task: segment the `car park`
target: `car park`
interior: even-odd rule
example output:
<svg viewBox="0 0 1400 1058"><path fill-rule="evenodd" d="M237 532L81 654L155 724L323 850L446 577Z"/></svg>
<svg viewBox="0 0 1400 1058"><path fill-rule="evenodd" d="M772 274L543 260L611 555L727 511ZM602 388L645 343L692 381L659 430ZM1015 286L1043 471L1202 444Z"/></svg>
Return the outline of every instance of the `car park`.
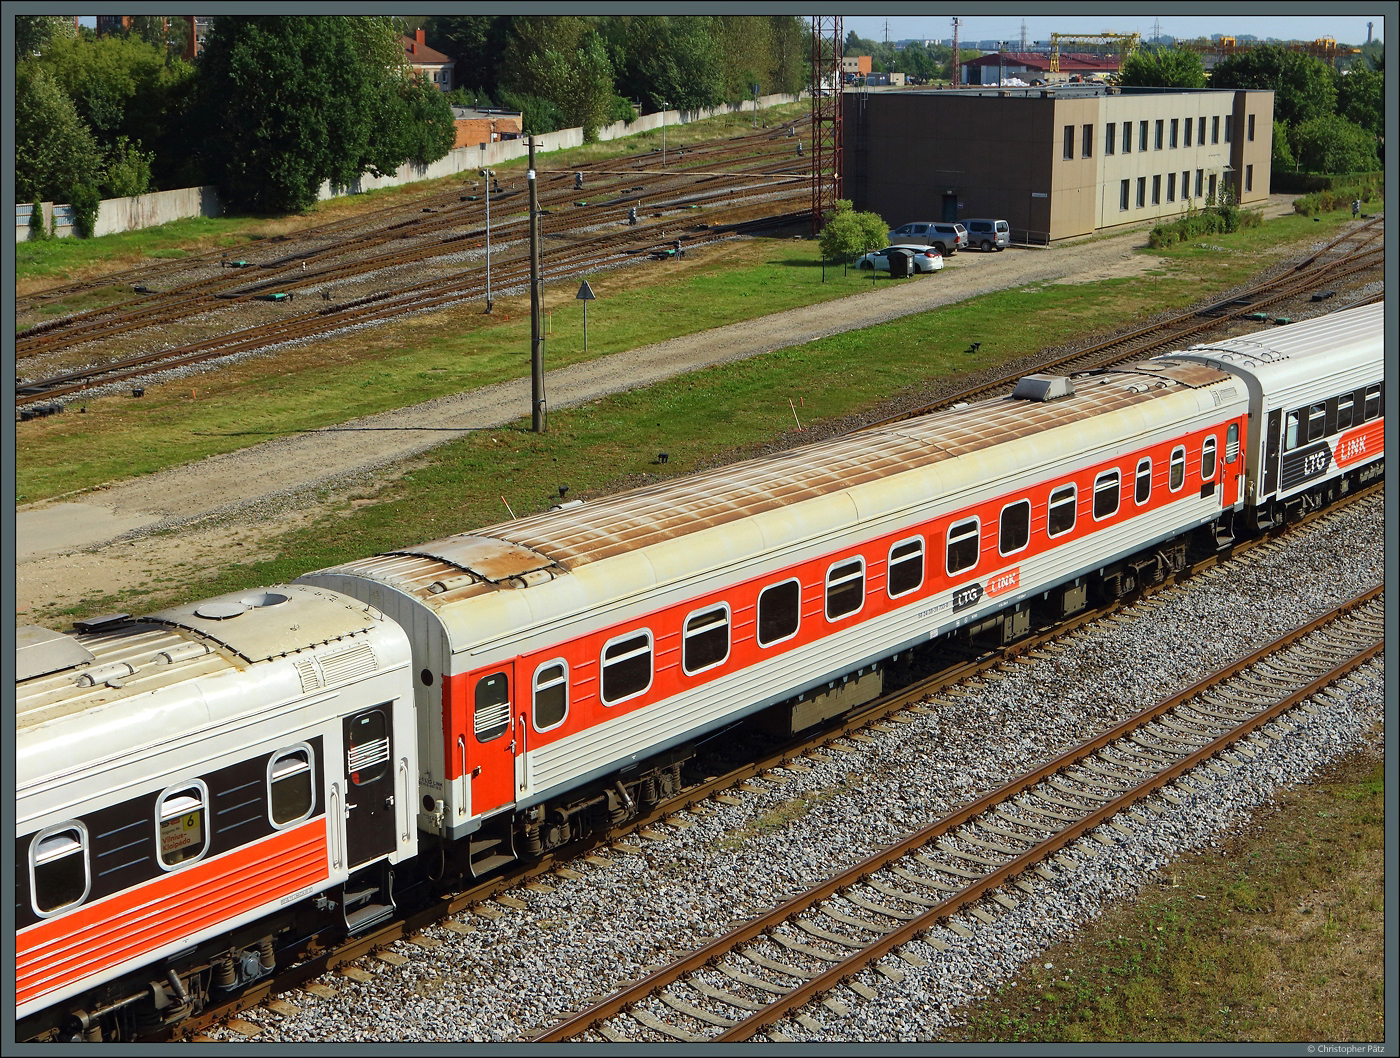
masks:
<svg viewBox="0 0 1400 1058"><path fill-rule="evenodd" d="M973 218L966 222L970 246L974 246L985 252L1002 249L1009 245L1009 224L1005 219Z"/></svg>
<svg viewBox="0 0 1400 1058"><path fill-rule="evenodd" d="M943 257L935 247L921 244L915 245L904 244L891 246L863 255L857 259L857 267L861 270L890 271L889 257L892 251L901 251L910 254L910 266L913 272L924 273L938 271L944 267Z"/></svg>
<svg viewBox="0 0 1400 1058"><path fill-rule="evenodd" d="M966 229L961 223L951 222L912 222L887 232L887 236L891 244L936 246L942 256L949 256L968 245L968 234Z"/></svg>

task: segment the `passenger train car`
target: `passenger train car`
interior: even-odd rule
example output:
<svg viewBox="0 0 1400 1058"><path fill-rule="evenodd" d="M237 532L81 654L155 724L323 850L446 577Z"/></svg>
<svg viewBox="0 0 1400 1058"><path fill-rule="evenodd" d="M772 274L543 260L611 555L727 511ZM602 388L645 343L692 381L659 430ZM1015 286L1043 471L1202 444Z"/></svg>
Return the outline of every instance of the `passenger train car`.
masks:
<svg viewBox="0 0 1400 1058"><path fill-rule="evenodd" d="M671 794L694 747L746 719L795 732L877 696L888 676L938 639L975 636L1004 641L1184 567L1191 549L1225 549L1241 533L1300 514L1382 473L1382 306L1376 305L1118 368L1065 377L1027 376L1013 394L310 573L291 585L225 597L143 618L87 622L71 637L36 630L20 652L17 895L21 1014L31 1034L124 1039L251 981L271 966L276 936L333 920L350 933L389 914L408 880L444 885L576 840Z"/></svg>

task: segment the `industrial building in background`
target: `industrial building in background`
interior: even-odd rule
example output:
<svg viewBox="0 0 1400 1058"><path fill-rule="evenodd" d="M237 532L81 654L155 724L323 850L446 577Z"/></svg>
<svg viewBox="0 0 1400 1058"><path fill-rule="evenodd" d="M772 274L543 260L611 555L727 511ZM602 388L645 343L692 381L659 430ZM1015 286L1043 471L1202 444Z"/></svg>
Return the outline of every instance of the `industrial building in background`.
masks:
<svg viewBox="0 0 1400 1058"><path fill-rule="evenodd" d="M911 221L960 221L972 216L1008 219L1013 243L1043 244L1141 222L1166 221L1229 194L1241 207L1264 204L1269 190L1274 100L1271 91L1237 90L1119 89L1094 84L1029 88L967 88L950 91L893 90L845 93L842 184L857 210L876 212L893 226Z"/></svg>

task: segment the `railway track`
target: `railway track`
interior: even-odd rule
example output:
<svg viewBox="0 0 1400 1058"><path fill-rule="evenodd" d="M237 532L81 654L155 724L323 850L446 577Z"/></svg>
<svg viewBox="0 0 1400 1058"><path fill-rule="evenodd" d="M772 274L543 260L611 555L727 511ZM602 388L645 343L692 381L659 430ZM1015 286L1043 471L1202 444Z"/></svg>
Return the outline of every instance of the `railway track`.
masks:
<svg viewBox="0 0 1400 1058"><path fill-rule="evenodd" d="M1282 737L1288 712L1312 710L1309 702L1384 652L1384 594L1380 586L958 810L619 991L533 1037L531 1042L594 1041L730 1042L762 1035L771 1042L791 1042L780 1026L788 1017L803 1025L803 1007L819 1001L839 1016L847 1010L834 991L876 1001L877 990L858 979L874 968L897 980L903 977L898 966L880 961L916 937L939 948L938 930L959 930L952 917L964 911L991 921L985 901L1010 909L1036 890L1031 875L1053 880L1056 857L1069 867L1075 843L1094 840L1113 845L1114 819L1155 795L1178 803L1195 791L1171 786L1189 775L1193 785L1211 785L1212 774L1254 757L1251 740ZM904 953L907 962L923 964L918 955Z"/></svg>
<svg viewBox="0 0 1400 1058"><path fill-rule="evenodd" d="M1070 639L1096 621L1113 618L1124 605L1108 603L1003 649L972 652L955 659L950 655L947 666L931 676L885 696L813 732L774 747L756 759L689 787L676 797L599 837L590 847L621 846L658 824L674 820L747 782L800 767L803 758L849 737L864 738L862 730L892 719L905 719L932 695L955 693L957 685L994 675L997 669ZM151 1039L189 1038L284 991L304 985L329 970L344 967L369 954L385 950L397 942L420 937L426 929L480 906L535 878L547 878L589 849L576 847L559 850L536 861L446 896L414 915L348 941L326 946L313 937L294 945L295 957L277 975L216 1008L212 1008ZM1142 593L1142 598L1154 598L1172 590L1176 583L1254 550L1274 546L1291 532L1315 528L1333 514L1357 503L1373 502L1384 487L1379 483L1270 535L1239 543L1230 554L1203 559L1180 574Z"/></svg>

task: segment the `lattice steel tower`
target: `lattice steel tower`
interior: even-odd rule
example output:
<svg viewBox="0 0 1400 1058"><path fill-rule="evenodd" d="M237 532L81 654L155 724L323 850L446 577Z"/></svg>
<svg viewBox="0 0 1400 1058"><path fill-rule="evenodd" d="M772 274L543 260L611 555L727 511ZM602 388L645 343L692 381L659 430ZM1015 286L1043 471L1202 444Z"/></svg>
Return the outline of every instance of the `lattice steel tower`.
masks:
<svg viewBox="0 0 1400 1058"><path fill-rule="evenodd" d="M810 135L812 168L811 231L816 235L822 224L822 218L834 208L835 201L842 197L842 78L841 59L843 18L839 17L811 17L811 131Z"/></svg>

